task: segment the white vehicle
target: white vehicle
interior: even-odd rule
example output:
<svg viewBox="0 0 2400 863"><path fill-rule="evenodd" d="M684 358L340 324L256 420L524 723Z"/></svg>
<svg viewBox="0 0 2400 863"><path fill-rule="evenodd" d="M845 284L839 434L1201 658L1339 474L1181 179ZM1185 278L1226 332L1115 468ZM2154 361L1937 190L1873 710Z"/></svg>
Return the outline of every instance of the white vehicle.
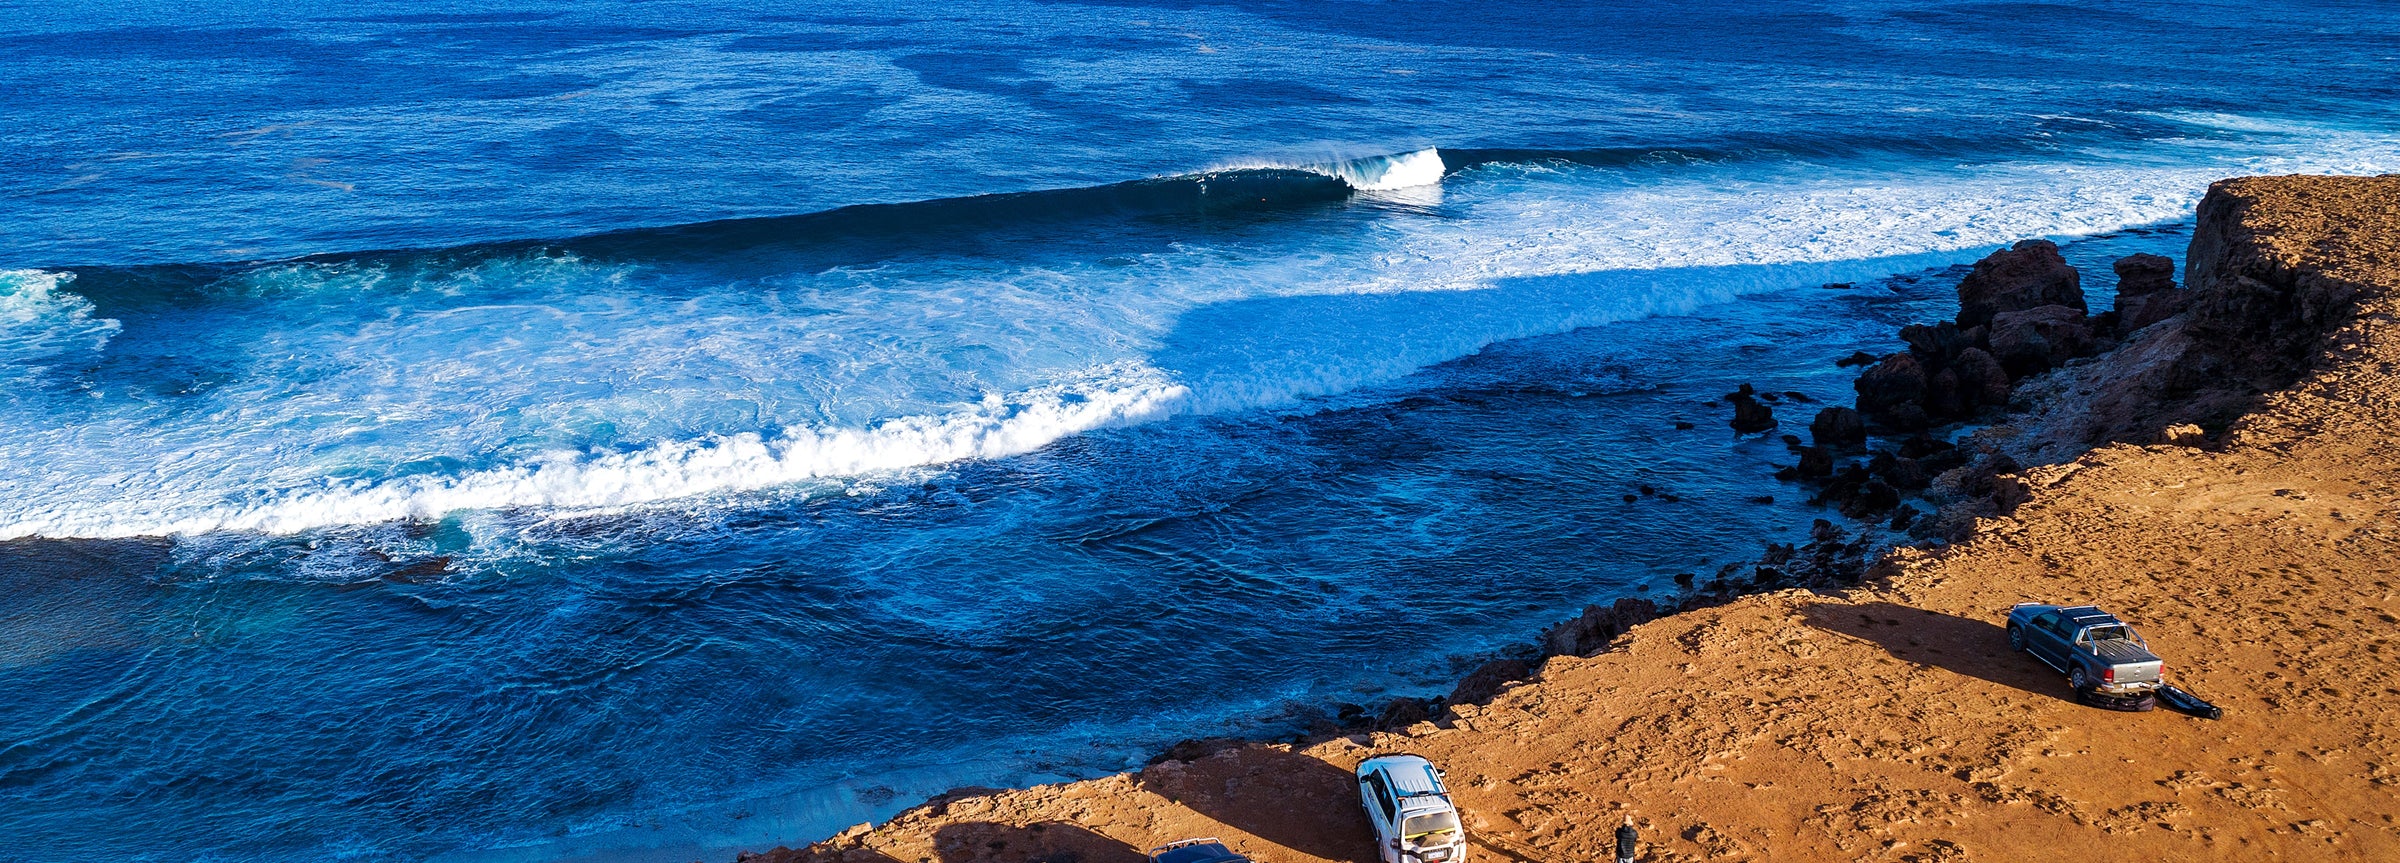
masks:
<svg viewBox="0 0 2400 863"><path fill-rule="evenodd" d="M1363 807L1374 830L1382 863L1460 863L1464 857L1466 839L1457 810L1444 785L1441 772L1425 759L1416 755L1400 754L1371 758L1357 768Z"/></svg>

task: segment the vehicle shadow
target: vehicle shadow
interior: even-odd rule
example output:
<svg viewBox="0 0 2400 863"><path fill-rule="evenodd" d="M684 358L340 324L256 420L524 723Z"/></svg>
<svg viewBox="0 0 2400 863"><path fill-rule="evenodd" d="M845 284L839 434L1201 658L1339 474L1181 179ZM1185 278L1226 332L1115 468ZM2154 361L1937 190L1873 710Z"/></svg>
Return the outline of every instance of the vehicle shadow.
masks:
<svg viewBox="0 0 2400 863"><path fill-rule="evenodd" d="M1144 863L1145 853L1126 843L1073 824L1053 821L1020 826L990 822L975 822L942 826L935 836L941 863Z"/></svg>
<svg viewBox="0 0 2400 863"><path fill-rule="evenodd" d="M1809 626L1880 646L1897 658L2018 689L2034 695L2072 701L2063 677L2037 659L2010 649L2003 624L1924 610L1886 602L1859 604L1822 603L1810 606L1804 614Z"/></svg>
<svg viewBox="0 0 2400 863"><path fill-rule="evenodd" d="M1360 808L1354 775L1349 771L1310 756L1267 746L1253 745L1225 749L1191 761L1164 761L1146 768L1138 777L1141 787L1227 826L1306 855L1333 860L1373 860L1375 853L1371 829Z"/></svg>

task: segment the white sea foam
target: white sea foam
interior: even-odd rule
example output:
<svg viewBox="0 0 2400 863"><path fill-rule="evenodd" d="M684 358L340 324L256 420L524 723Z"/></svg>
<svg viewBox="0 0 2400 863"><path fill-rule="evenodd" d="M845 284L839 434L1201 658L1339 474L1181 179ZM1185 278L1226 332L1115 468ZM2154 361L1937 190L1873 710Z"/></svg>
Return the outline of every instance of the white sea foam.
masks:
<svg viewBox="0 0 2400 863"><path fill-rule="evenodd" d="M1436 148L1427 148L1411 152L1348 160L1325 166L1322 170L1342 179L1353 188L1363 191L1390 191L1438 185L1447 170Z"/></svg>
<svg viewBox="0 0 2400 863"><path fill-rule="evenodd" d="M34 535L93 538L221 531L294 532L335 525L432 518L458 510L538 507L567 512L593 512L702 494L745 491L818 479L1021 454L1073 434L1107 426L1142 422L1170 412L1188 393L1152 369L1129 366L1093 370L1087 380L1008 395L993 393L977 405L941 415L899 417L858 429L793 428L773 437L747 433L663 442L621 453L549 452L523 463L448 475L420 475L385 481L333 483L323 488L272 494L251 502L216 502L189 496L173 499L59 502L41 514L18 514L0 526L0 540Z"/></svg>
<svg viewBox="0 0 2400 863"><path fill-rule="evenodd" d="M482 509L586 512L1023 453L1081 431L1178 414L1273 407L1384 382L1498 341L1701 307L1749 293L1961 262L2025 236L2071 237L2186 217L2209 181L2230 174L2311 171L2360 173L2400 168L2400 144L2373 136L2304 129L2251 141L2194 140L2064 162L1884 168L1720 163L1644 171L1483 166L1454 179L1440 212L1399 212L1220 245L1199 241L1112 257L972 256L795 271L729 282L710 271L535 255L470 264L292 264L254 272L214 290L241 301L204 325L142 329L160 355L227 352L212 365L239 373L194 395L155 399L103 378L82 407L0 402L12 435L0 440L0 537L145 535L230 530L288 532ZM38 341L100 345L118 328L64 289L66 273L1 276L0 328ZM1357 185L1440 178L1439 155L1427 150L1355 167Z"/></svg>
<svg viewBox="0 0 2400 863"><path fill-rule="evenodd" d="M118 321L94 316L95 307L86 299L65 289L75 276L71 273L34 270L0 270L0 369L30 365L48 360L62 353L101 350L122 327Z"/></svg>
<svg viewBox="0 0 2400 863"><path fill-rule="evenodd" d="M1368 192L1384 192L1438 186L1448 170L1436 147L1411 151L1355 157L1250 159L1221 165L1212 170L1279 169L1305 171L1339 179L1353 189Z"/></svg>

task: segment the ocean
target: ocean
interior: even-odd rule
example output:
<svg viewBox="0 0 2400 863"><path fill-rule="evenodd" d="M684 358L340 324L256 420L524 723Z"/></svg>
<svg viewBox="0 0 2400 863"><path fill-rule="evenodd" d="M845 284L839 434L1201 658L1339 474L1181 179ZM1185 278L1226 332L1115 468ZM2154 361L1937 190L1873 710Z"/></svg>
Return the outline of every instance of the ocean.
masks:
<svg viewBox="0 0 2400 863"><path fill-rule="evenodd" d="M1947 317L1960 266L2019 238L2058 239L2103 307L2121 254L2183 254L2192 208L2213 178L2254 173L2400 172L2400 9L2380 2L1372 2L572 3L225 2L206 6L0 1L0 695L0 860L691 860L816 839L956 786L1050 782L1131 768L1178 738L1303 731L1335 708L1445 692L1464 671L1591 603L1654 595L1835 517L1771 474L1791 457L1775 435L1736 437L1720 397L1742 383L1784 394L1783 432L1852 394L1840 356L1896 350L1898 325Z"/></svg>

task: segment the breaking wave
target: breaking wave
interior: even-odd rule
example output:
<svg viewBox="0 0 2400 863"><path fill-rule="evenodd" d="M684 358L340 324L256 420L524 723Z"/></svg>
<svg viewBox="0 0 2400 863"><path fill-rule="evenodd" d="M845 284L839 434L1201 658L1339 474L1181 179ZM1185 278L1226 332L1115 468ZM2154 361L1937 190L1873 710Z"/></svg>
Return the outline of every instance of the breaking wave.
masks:
<svg viewBox="0 0 2400 863"><path fill-rule="evenodd" d="M0 374L26 371L25 367L53 360L63 353L100 351L121 328L120 322L96 316L92 302L64 288L76 278L73 273L32 270L0 270L0 370Z"/></svg>
<svg viewBox="0 0 2400 863"><path fill-rule="evenodd" d="M1937 167L1658 159L1632 152L1475 151L1464 169L1431 150L1298 167L1251 167L1110 185L428 251L371 252L277 263L0 272L0 349L19 385L0 406L0 538L298 531L487 509L569 514L818 482L1030 452L1072 434L1179 414L1272 409L1382 384L1501 341L1704 307L1748 294L1957 263L2024 236L2071 237L2184 218L2209 181L2229 173L2392 170L2400 149L2386 139L2312 130L2235 150L2207 140L2073 162L2024 161ZM1337 206L1354 192L1448 183L1439 210Z"/></svg>
<svg viewBox="0 0 2400 863"><path fill-rule="evenodd" d="M0 540L33 536L100 538L235 531L291 533L330 526L440 517L456 510L542 508L565 514L588 513L705 494L748 491L814 480L1021 454L1079 432L1151 419L1169 412L1188 392L1152 369L1131 366L1093 370L1086 380L1009 395L991 394L979 404L952 413L894 418L860 429L795 428L772 436L742 433L662 443L619 453L556 451L516 464L452 475L419 475L385 481L334 483L320 489L273 494L252 501L158 500L75 503L0 525Z"/></svg>

